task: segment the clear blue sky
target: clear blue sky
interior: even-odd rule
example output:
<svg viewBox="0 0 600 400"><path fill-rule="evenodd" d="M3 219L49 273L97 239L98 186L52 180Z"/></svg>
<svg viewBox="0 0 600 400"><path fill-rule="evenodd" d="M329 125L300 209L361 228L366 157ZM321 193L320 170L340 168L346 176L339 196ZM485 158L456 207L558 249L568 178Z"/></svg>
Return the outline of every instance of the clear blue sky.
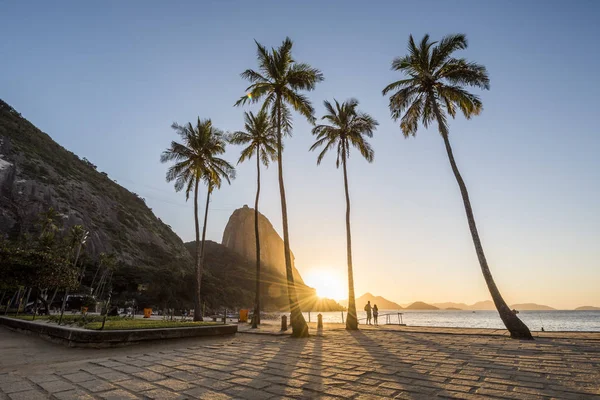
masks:
<svg viewBox="0 0 600 400"><path fill-rule="evenodd" d="M361 1L249 2L86 2L0 1L0 96L67 149L89 159L124 186L146 198L150 207L186 241L193 239L193 208L163 180L166 168L158 158L174 136L169 124L209 117L225 131L242 128L242 109L232 107L247 86L238 73L256 66L253 38L268 46L278 45L288 34L295 42L294 57L321 69L326 79L309 95L320 117L323 99L356 97L381 124L372 143L377 154L371 166L354 156L350 161L350 182L357 293L368 291L399 301L476 301L488 298L467 227L459 191L450 169L441 139L435 131L420 130L416 139L403 140L398 125L392 122L380 89L400 76L388 68L393 57L405 54L407 35L440 37L446 33L466 32L470 45L464 56L488 66L492 91L481 93L485 112L471 121L453 120L450 133L458 163L466 180L492 271L509 303L531 301L565 308L588 304L600 306L600 136L597 125L599 82L597 71L600 60L600 3L593 1L561 2L543 1L511 2L451 1L427 2L365 2ZM308 124L297 116L293 138L287 140L284 161L290 217L291 243L299 270L308 275L323 267L345 277L344 197L341 172L335 169L333 156L317 168L314 154L306 152L313 141ZM252 204L255 191L254 164L240 165L237 180L214 196L209 217L208 238L219 242L230 212L244 204ZM262 209L280 232L281 220L274 167L263 176ZM231 147L226 157L236 161L240 149Z"/></svg>

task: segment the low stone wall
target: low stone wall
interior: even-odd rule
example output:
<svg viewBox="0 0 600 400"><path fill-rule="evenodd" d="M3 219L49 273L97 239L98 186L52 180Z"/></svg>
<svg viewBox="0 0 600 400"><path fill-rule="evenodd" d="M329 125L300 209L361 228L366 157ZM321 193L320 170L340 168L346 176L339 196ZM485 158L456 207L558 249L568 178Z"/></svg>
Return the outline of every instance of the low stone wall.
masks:
<svg viewBox="0 0 600 400"><path fill-rule="evenodd" d="M124 330L107 330L103 331L76 329L48 323L39 323L0 316L0 325L19 331L36 334L43 338L65 344L71 347L110 347L127 345L150 340L163 340L196 337L229 335L237 332L238 328L237 324L217 325L171 328Z"/></svg>

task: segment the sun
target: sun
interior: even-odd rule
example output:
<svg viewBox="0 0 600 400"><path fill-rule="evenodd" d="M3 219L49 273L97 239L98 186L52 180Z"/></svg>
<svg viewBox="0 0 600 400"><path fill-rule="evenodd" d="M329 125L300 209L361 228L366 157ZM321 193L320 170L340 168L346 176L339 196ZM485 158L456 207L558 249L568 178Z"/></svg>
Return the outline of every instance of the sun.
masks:
<svg viewBox="0 0 600 400"><path fill-rule="evenodd" d="M347 278L330 268L315 268L306 273L304 280L307 285L316 289L317 295L322 298L328 298L336 300L341 300L347 298L347 289L345 288L347 284Z"/></svg>

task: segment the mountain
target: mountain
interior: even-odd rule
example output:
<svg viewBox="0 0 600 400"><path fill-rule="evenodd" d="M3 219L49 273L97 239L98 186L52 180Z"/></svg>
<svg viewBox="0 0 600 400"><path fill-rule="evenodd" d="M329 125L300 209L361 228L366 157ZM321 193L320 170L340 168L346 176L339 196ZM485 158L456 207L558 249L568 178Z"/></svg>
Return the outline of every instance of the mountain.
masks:
<svg viewBox="0 0 600 400"><path fill-rule="evenodd" d="M588 306L583 306L575 308L575 310L582 311L600 311L600 307Z"/></svg>
<svg viewBox="0 0 600 400"><path fill-rule="evenodd" d="M235 210L230 217L224 231L221 244L230 249L238 253L247 259L255 261L256 257L255 221L254 209L244 205L243 207ZM262 213L259 213L259 230L261 261L261 266L265 269L286 277L284 253L284 245L283 241L270 222ZM291 253L294 282L304 286L304 282L295 266L293 252Z"/></svg>
<svg viewBox="0 0 600 400"><path fill-rule="evenodd" d="M262 296L265 308L287 309L289 305L287 290L287 279L284 255L284 244L282 239L276 231L267 217L259 212L259 232L261 251L261 275L263 292ZM232 213L224 230L220 252L230 251L249 264L236 274L255 280L256 243L255 236L255 216L254 209L245 205ZM316 290L307 286L304 282L299 272L294 265L294 257L291 253L294 280L299 301L302 310L327 311L337 311L345 309L332 299L319 298L316 294Z"/></svg>
<svg viewBox="0 0 600 400"><path fill-rule="evenodd" d="M408 306L406 309L411 310L439 310L439 308L435 306L419 301L417 301Z"/></svg>
<svg viewBox="0 0 600 400"><path fill-rule="evenodd" d="M510 306L511 309L515 309L519 311L528 310L536 311L545 310L556 310L556 309L549 306L536 304L534 303L524 303L520 304L514 304Z"/></svg>
<svg viewBox="0 0 600 400"><path fill-rule="evenodd" d="M366 293L356 299L356 305L357 311L361 311L369 300L371 303L371 305L377 305L379 310L398 310L404 308L396 303L386 299L380 296L375 296L370 293ZM339 303L347 307L348 301L347 300L343 300Z"/></svg>
<svg viewBox="0 0 600 400"><path fill-rule="evenodd" d="M470 308L468 307L471 307L464 303L444 302L446 303L432 303L432 305L439 308L440 309L445 309L462 310L466 310Z"/></svg>
<svg viewBox="0 0 600 400"><path fill-rule="evenodd" d="M64 229L79 223L91 232L86 248L86 255L96 259L100 252L115 253L122 264L148 270L162 268L166 265L179 271L190 270L192 261L181 240L168 226L155 216L142 198L119 185L86 159L82 159L53 141L51 137L34 126L9 105L0 99L0 233L13 240L34 230L40 213L52 207L62 216Z"/></svg>
<svg viewBox="0 0 600 400"><path fill-rule="evenodd" d="M481 301L477 302L472 305L468 306L467 310L496 310L496 308L492 300L487 300L485 301Z"/></svg>

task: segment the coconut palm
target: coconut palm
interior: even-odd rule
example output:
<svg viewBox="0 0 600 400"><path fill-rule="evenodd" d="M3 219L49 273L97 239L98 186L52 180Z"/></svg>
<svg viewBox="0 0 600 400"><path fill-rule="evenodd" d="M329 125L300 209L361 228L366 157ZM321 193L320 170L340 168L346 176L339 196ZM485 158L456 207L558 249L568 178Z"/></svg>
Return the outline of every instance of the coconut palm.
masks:
<svg viewBox="0 0 600 400"><path fill-rule="evenodd" d="M502 297L490 271L480 240L466 186L456 164L449 139L448 115L454 119L458 110L468 119L481 113L483 106L479 97L467 91L464 87L472 87L489 90L489 78L485 66L452 56L455 51L467 48L467 37L461 33L445 36L440 42L432 42L426 34L417 46L411 34L409 38L408 54L393 60L391 69L405 73L405 79L394 82L383 89L383 95L393 92L389 99L389 106L392 118L401 121L400 126L405 137L415 136L419 121L427 128L431 123L436 123L445 145L451 167L460 189L473 241L483 275L496 307L502 320L513 338L533 339L529 329L510 309Z"/></svg>
<svg viewBox="0 0 600 400"><path fill-rule="evenodd" d="M341 104L335 99L335 107L328 101L323 102L328 113L321 118L330 124L317 125L311 132L317 137L317 141L309 148L312 151L324 146L317 159L318 166L328 152L332 150L337 151L336 167L343 166L344 183L346 202L346 225L347 247L348 279L348 313L346 321L346 330L358 330L358 325L353 276L350 218L350 202L347 172L347 160L350 155L350 148L354 146L369 163L374 160L374 152L364 136L371 138L378 123L368 114L357 111L358 101L355 99L351 99Z"/></svg>
<svg viewBox="0 0 600 400"><path fill-rule="evenodd" d="M177 192L185 189L186 202L193 190L194 196L194 208L196 243L195 259L196 273L194 321L199 321L203 320L201 305L201 285L204 263L204 249L209 202L212 191L216 188L220 188L222 181L226 180L230 184L230 179L235 176L235 169L231 164L218 156L224 153L226 144L224 133L213 126L210 119L202 120L199 117L195 127L191 122L182 126L173 122L172 127L181 138L182 143L173 141L170 147L161 154L161 162L176 162L168 170L166 176L167 182L175 181L174 187ZM202 241L200 242L198 207L198 190L201 179L207 186L207 196L202 237Z"/></svg>
<svg viewBox="0 0 600 400"><path fill-rule="evenodd" d="M254 310L254 316L251 327L256 328L260 321L260 271L261 267L260 256L259 215L258 209L260 192L260 165L261 161L267 168L271 160L276 159L277 149L277 141L270 118L265 110L261 110L256 116L251 112L244 114L245 118L245 131L238 131L233 133L229 139L230 143L237 145L247 145L242 151L238 163L251 159L256 152L257 179L257 187L254 210L255 220L256 262L256 288Z"/></svg>
<svg viewBox="0 0 600 400"><path fill-rule="evenodd" d="M314 110L308 98L298 91L303 90L312 91L318 82L323 80L322 73L308 64L296 62L292 57L291 50L294 43L287 37L279 48L269 51L262 45L255 41L257 48L258 71L248 69L240 75L252 84L246 89L247 95L242 97L235 104L241 105L251 102L263 101L262 110L269 111L276 130L277 140L278 175L282 213L284 244L284 251L291 317L292 335L296 337L303 337L308 335L308 327L300 309L294 283L289 240L286 198L283 177L282 152L282 134L291 134L292 125L291 109L297 111L310 122L314 123Z"/></svg>

